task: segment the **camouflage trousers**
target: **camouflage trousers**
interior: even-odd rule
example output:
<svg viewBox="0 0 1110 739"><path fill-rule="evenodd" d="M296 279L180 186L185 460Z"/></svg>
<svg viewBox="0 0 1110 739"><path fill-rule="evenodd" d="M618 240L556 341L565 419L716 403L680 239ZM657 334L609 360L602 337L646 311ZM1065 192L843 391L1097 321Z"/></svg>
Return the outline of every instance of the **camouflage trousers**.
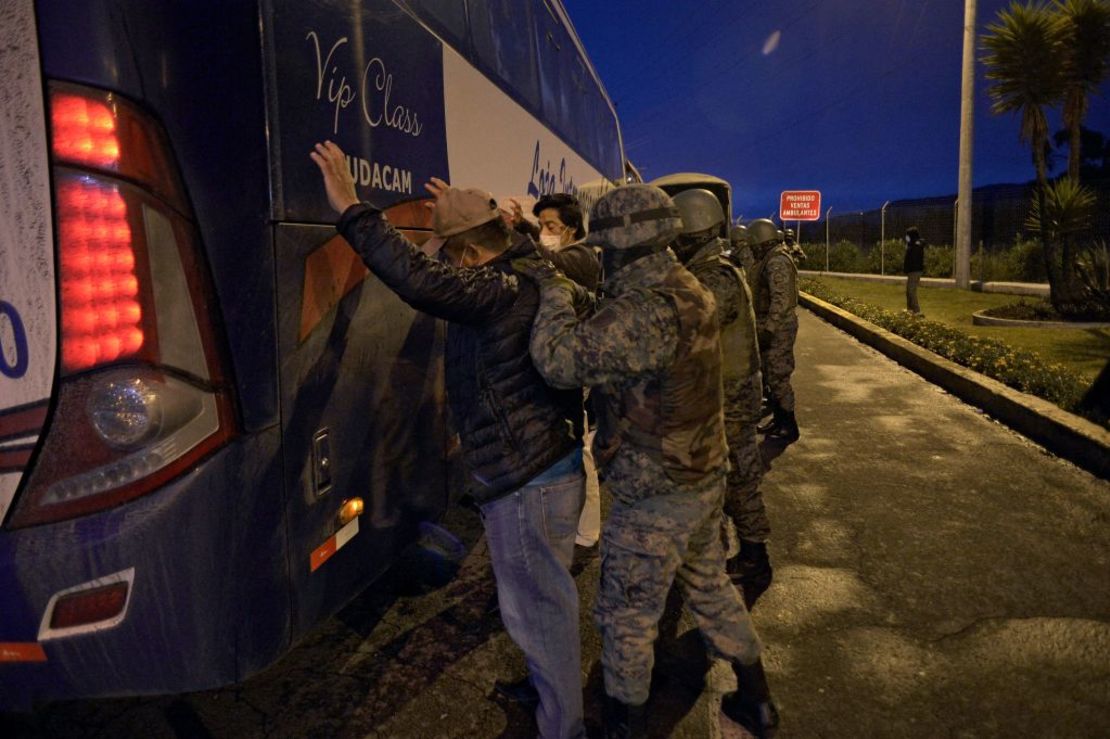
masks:
<svg viewBox="0 0 1110 739"><path fill-rule="evenodd" d="M630 503L621 503L616 497L603 531L601 545L601 578L595 612L602 639L602 664L606 694L626 703L641 704L648 699L654 658L653 646L670 587L676 581L712 655L750 665L761 654L761 645L742 598L725 573L721 533L723 485L720 477L712 476L692 490L677 492L671 482L660 480L659 489L672 491Z"/></svg>
<svg viewBox="0 0 1110 739"><path fill-rule="evenodd" d="M759 420L762 395L762 377L759 371L742 381L726 385L725 429L729 450L730 471L727 476L723 509L726 517L731 520L740 538L754 542L764 542L770 537L770 527L762 497L759 489L763 473L763 464L756 427Z"/></svg>
<svg viewBox="0 0 1110 739"><path fill-rule="evenodd" d="M795 367L794 346L798 329L797 315L793 312L790 317L780 326L779 330L769 335L765 345L760 347L764 379L768 387L771 399L787 412L795 412L795 399L790 379Z"/></svg>

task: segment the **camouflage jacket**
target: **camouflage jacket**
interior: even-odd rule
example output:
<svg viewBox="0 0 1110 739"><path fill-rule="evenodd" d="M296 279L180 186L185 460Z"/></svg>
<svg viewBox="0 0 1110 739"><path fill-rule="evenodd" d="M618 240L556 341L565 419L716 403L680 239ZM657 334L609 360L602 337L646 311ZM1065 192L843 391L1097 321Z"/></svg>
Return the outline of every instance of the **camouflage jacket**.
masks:
<svg viewBox="0 0 1110 739"><path fill-rule="evenodd" d="M530 350L536 367L552 386L568 388L586 385L593 387L596 407L600 409L595 449L599 470L617 498L634 501L702 481L709 475L723 475L727 465L722 412L721 360L716 307L711 293L666 250L627 265L604 282L605 298L591 315L580 319L575 312L575 287L567 281L545 281L533 330Z"/></svg>
<svg viewBox="0 0 1110 739"><path fill-rule="evenodd" d="M758 330L764 333L776 333L793 315L798 302L797 268L784 244L777 244L764 253L755 263L750 278L755 313Z"/></svg>
<svg viewBox="0 0 1110 739"><path fill-rule="evenodd" d="M727 242L722 239L714 239L693 255L686 266L714 296L721 333L722 359L726 390L732 379L747 380L760 368L760 363L755 320L751 294L743 268L726 255Z"/></svg>

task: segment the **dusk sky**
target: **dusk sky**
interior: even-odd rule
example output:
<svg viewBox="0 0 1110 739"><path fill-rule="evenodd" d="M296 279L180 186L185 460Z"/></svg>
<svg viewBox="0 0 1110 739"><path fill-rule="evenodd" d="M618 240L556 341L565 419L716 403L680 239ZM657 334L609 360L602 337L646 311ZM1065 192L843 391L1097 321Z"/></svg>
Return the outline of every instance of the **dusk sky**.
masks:
<svg viewBox="0 0 1110 739"><path fill-rule="evenodd" d="M736 204L733 214L759 218L777 211L779 193L785 189L819 189L832 212L878 208L884 201L955 193L957 186L963 0L639 0L564 0L565 6L618 111L627 155L649 179L678 171L707 171L732 182ZM1028 181L1034 174L1029 148L1018 142L1018 118L991 115L982 64L977 64L974 185ZM1092 100L1086 126L1110 135L1110 108L1104 83L1101 97ZM978 0L979 33L1009 0ZM1050 116L1051 131L1061 128L1057 111Z"/></svg>

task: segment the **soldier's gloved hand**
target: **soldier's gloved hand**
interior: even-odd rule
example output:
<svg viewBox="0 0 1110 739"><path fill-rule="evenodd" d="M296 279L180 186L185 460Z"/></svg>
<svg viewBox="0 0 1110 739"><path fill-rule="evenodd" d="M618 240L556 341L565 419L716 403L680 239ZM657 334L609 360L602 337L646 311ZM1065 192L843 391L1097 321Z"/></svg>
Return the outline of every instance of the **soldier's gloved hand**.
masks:
<svg viewBox="0 0 1110 739"><path fill-rule="evenodd" d="M566 279L549 260L536 257L521 257L511 261L511 267L517 273L534 281L542 287L545 282L560 278Z"/></svg>

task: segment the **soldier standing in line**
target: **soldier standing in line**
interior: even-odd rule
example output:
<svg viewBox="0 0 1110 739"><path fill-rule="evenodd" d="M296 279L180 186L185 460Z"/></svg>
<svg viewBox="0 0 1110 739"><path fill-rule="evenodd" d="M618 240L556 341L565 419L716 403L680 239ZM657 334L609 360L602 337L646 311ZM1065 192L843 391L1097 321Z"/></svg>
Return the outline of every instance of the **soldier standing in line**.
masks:
<svg viewBox="0 0 1110 739"><path fill-rule="evenodd" d="M800 267L806 261L807 256L800 244L796 239L796 235L793 229L787 228L784 232L784 240L787 247L788 251L796 266Z"/></svg>
<svg viewBox="0 0 1110 739"><path fill-rule="evenodd" d="M733 261L729 244L719 236L725 217L720 201L712 192L704 189L691 189L676 194L673 199L683 221L683 230L676 243L675 251L679 259L714 295L721 334L725 429L729 450L730 469L726 479L724 513L734 526L740 543L738 554L726 561L726 569L733 582L740 587L747 607L750 611L758 598L771 585L772 573L766 543L770 535L770 526L759 487L764 472L757 431L761 411L762 379L756 328L751 296L743 268Z"/></svg>
<svg viewBox="0 0 1110 739"><path fill-rule="evenodd" d="M796 310L798 299L797 268L774 223L767 219L757 219L747 224L756 260L750 276L758 331L764 378L769 390L772 419L759 429L760 433L788 443L799 439L799 431L795 416L795 399L790 380L795 364L793 349L798 329Z"/></svg>
<svg viewBox="0 0 1110 739"><path fill-rule="evenodd" d="M750 236L747 229L744 225L738 223L730 229L729 235L729 239L731 243L731 251L745 271L746 276L750 274L755 261L750 244Z"/></svg>
<svg viewBox="0 0 1110 739"><path fill-rule="evenodd" d="M645 704L649 696L654 643L670 586L676 579L710 650L732 664L739 688L722 699L723 713L760 738L773 735L778 721L760 658L761 645L740 595L726 575L720 533L727 456L722 408L721 358L716 310L711 293L680 265L667 246L679 232L681 223L671 199L659 188L636 184L618 188L601 197L592 208L588 241L601 247L604 271L603 298L594 312L577 313L590 296L553 270L526 272L541 284L542 303L535 320L530 348L535 366L552 386L566 388L590 385L600 408L595 454L603 484L614 500L602 537L602 571L595 613L602 636L606 737L642 737L646 735Z"/></svg>

